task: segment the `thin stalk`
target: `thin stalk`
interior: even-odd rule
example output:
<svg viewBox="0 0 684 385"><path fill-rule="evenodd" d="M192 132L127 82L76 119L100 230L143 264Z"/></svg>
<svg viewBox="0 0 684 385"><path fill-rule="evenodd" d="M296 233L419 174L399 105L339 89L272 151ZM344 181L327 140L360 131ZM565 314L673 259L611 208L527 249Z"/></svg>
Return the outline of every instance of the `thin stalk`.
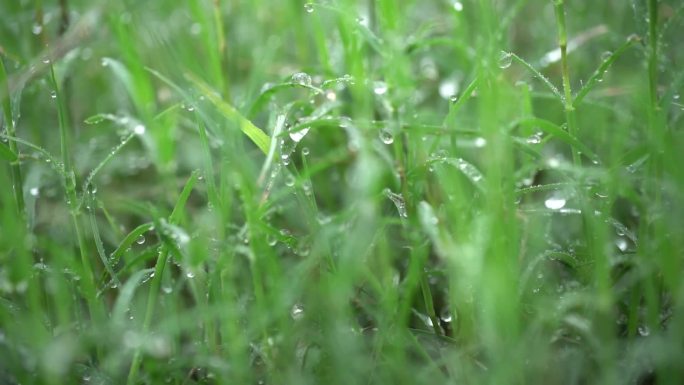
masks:
<svg viewBox="0 0 684 385"><path fill-rule="evenodd" d="M17 155L17 159L11 163L11 174L13 186L13 191L16 203L17 212L20 216L24 216L25 206L23 188L23 180L19 161L20 157L19 150L17 144L14 140L9 140L8 145L11 151ZM15 137L15 124L12 117L11 106L11 99L9 86L3 60L0 58L0 82L3 88L0 92L5 93L5 99L2 104L4 119L6 123L6 132L9 137Z"/></svg>
<svg viewBox="0 0 684 385"><path fill-rule="evenodd" d="M157 259L153 278L148 296L144 321L143 322L143 333L146 333L150 328L154 313L156 304L161 286L163 273L168 259L169 251L167 246L162 246ZM127 384L130 385L135 384L142 359L142 354L140 349L137 349L133 356L127 380Z"/></svg>
<svg viewBox="0 0 684 385"><path fill-rule="evenodd" d="M76 184L75 175L72 168L69 150L68 134L67 132L68 126L66 114L66 108L55 74L53 65L50 63L50 73L52 85L54 89L55 98L58 105L58 116L60 135L60 144L64 171L63 176L63 182L65 189L70 212L78 243L83 271L83 289L89 309L92 321L97 322L102 319L103 314L96 298L96 287L94 273L87 252L87 244L81 220L81 215L79 202L76 191Z"/></svg>
<svg viewBox="0 0 684 385"><path fill-rule="evenodd" d="M658 42L657 25L658 21L657 0L648 0L649 32L648 70L649 76L649 94L651 107L650 112L653 113L658 110L658 102L657 89L658 77L657 68L658 46Z"/></svg>
<svg viewBox="0 0 684 385"><path fill-rule="evenodd" d="M558 28L558 37L561 54L561 67L564 98L564 103L566 118L568 132L573 136L577 136L577 130L576 115L570 79L569 67L567 57L567 35L564 0L557 0L555 3L555 8L556 20ZM573 162L575 166L581 166L580 154L578 150L573 148L572 150Z"/></svg>

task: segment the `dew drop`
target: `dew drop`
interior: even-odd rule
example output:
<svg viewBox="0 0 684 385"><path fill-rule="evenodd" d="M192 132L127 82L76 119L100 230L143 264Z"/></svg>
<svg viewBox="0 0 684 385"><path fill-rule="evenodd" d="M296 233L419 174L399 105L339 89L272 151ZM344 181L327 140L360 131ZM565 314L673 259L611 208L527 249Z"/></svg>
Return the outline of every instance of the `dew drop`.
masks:
<svg viewBox="0 0 684 385"><path fill-rule="evenodd" d="M487 143L486 139L481 137L477 137L474 141L474 146L478 148L480 148L484 147Z"/></svg>
<svg viewBox="0 0 684 385"><path fill-rule="evenodd" d="M388 87L386 83L381 81L377 81L373 83L373 92L377 95L383 95L387 93Z"/></svg>
<svg viewBox="0 0 684 385"><path fill-rule="evenodd" d="M450 79L441 82L439 86L439 93L442 98L449 100L453 97L458 93L459 89L458 83L454 79Z"/></svg>
<svg viewBox="0 0 684 385"><path fill-rule="evenodd" d="M187 278L191 279L195 277L195 274L191 271L188 270L185 275L186 275Z"/></svg>
<svg viewBox="0 0 684 385"><path fill-rule="evenodd" d="M505 51L501 51L501 52L498 59L498 64L499 68L504 69L508 68L511 66L513 57L511 53Z"/></svg>
<svg viewBox="0 0 684 385"><path fill-rule="evenodd" d="M294 304L291 310L291 316L294 320L298 320L304 317L304 310L303 306L299 304Z"/></svg>
<svg viewBox="0 0 684 385"><path fill-rule="evenodd" d="M34 23L32 27L32 32L34 35L38 35L42 32L43 28L42 25L38 24L39 23Z"/></svg>
<svg viewBox="0 0 684 385"><path fill-rule="evenodd" d="M546 208L553 210L558 210L564 207L566 203L566 199L561 197L554 196L547 199L546 199L544 203Z"/></svg>
<svg viewBox="0 0 684 385"><path fill-rule="evenodd" d="M542 133L540 132L538 132L526 138L526 143L529 144L537 144L541 143L542 137Z"/></svg>
<svg viewBox="0 0 684 385"><path fill-rule="evenodd" d="M308 147L303 147L301 151L302 155L307 156L310 154L310 151Z"/></svg>
<svg viewBox="0 0 684 385"><path fill-rule="evenodd" d="M304 6L305 11L308 13L313 13L314 9L314 7L312 3L306 3Z"/></svg>
<svg viewBox="0 0 684 385"><path fill-rule="evenodd" d="M142 235L141 235L136 239L136 243L139 245L144 244L145 242L145 237Z"/></svg>
<svg viewBox="0 0 684 385"><path fill-rule="evenodd" d="M57 95L56 91L51 91L50 96L52 99L56 99Z"/></svg>
<svg viewBox="0 0 684 385"><path fill-rule="evenodd" d="M327 90L325 94L326 99L332 102L332 101L336 101L337 97L336 93L332 90Z"/></svg>
<svg viewBox="0 0 684 385"><path fill-rule="evenodd" d="M626 251L628 247L628 243L626 239L624 238L617 238L615 242L616 247L621 251L624 252Z"/></svg>
<svg viewBox="0 0 684 385"><path fill-rule="evenodd" d="M169 294L173 291L172 287L168 286L164 286L163 288L162 286L162 290L165 294Z"/></svg>
<svg viewBox="0 0 684 385"><path fill-rule="evenodd" d="M650 335L650 329L649 327L645 325L640 325L637 330L640 336L645 337Z"/></svg>
<svg viewBox="0 0 684 385"><path fill-rule="evenodd" d="M29 192L31 196L36 197L39 195L39 188L37 187L34 187L30 188Z"/></svg>
<svg viewBox="0 0 684 385"><path fill-rule="evenodd" d="M295 178L291 175L288 175L285 180L285 185L289 187L290 187L294 186L295 182Z"/></svg>
<svg viewBox="0 0 684 385"><path fill-rule="evenodd" d="M612 52L610 51L604 51L601 55L600 57L602 61L606 61L607 60L612 56Z"/></svg>
<svg viewBox="0 0 684 385"><path fill-rule="evenodd" d="M293 131L289 132L289 135L292 140L297 143L301 141L306 135L309 131L309 128L303 128L296 131Z"/></svg>
<svg viewBox="0 0 684 385"><path fill-rule="evenodd" d="M312 82L311 76L306 73L302 72L299 72L292 75L292 80L291 78L292 83L301 85L306 86L311 86Z"/></svg>
<svg viewBox="0 0 684 385"><path fill-rule="evenodd" d="M461 12L463 9L463 4L459 1L454 1L452 5L454 10L458 12Z"/></svg>
<svg viewBox="0 0 684 385"><path fill-rule="evenodd" d="M385 129L382 129L379 134L379 137L383 143L388 144L388 145L393 143L394 142L394 138L392 134L389 130Z"/></svg>
<svg viewBox="0 0 684 385"><path fill-rule="evenodd" d="M137 124L134 128L133 130L136 135L142 135L145 133L146 129L146 127L145 126L141 124Z"/></svg>
<svg viewBox="0 0 684 385"><path fill-rule="evenodd" d="M286 166L290 164L290 158L289 154L282 154L281 157L282 164Z"/></svg>

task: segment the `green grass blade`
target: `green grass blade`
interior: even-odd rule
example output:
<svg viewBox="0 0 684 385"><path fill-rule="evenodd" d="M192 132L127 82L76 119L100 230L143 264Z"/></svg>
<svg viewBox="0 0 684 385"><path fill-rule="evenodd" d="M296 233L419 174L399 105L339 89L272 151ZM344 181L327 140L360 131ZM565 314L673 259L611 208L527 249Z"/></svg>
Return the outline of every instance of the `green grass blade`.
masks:
<svg viewBox="0 0 684 385"><path fill-rule="evenodd" d="M207 85L199 78L191 74L186 74L186 77L196 86L200 93L206 97L221 113L225 117L230 120L237 122L242 132L250 138L264 154L267 154L270 146L270 137L246 118L231 105L223 100Z"/></svg>
<svg viewBox="0 0 684 385"><path fill-rule="evenodd" d="M578 106L593 88L597 85L614 62L629 48L638 41L638 38L634 38L630 37L616 50L605 59L584 85L577 93L574 99L574 105Z"/></svg>
<svg viewBox="0 0 684 385"><path fill-rule="evenodd" d="M591 160L594 162L600 162L600 159L597 154L575 137L554 123L547 120L536 118L526 118L517 121L520 124L528 124L536 126L541 130L566 143L576 150L581 152Z"/></svg>

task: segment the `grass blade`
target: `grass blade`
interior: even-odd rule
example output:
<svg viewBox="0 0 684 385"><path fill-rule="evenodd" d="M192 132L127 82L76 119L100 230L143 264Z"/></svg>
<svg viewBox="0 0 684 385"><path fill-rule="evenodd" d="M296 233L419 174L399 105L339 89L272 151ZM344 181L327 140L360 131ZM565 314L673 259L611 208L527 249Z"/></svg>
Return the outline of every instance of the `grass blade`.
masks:
<svg viewBox="0 0 684 385"><path fill-rule="evenodd" d="M219 111L222 115L230 120L237 122L242 132L250 138L264 154L268 154L270 143L270 137L246 118L230 104L224 101L207 85L199 78L191 74L186 74L186 77L196 86L200 93L206 97Z"/></svg>

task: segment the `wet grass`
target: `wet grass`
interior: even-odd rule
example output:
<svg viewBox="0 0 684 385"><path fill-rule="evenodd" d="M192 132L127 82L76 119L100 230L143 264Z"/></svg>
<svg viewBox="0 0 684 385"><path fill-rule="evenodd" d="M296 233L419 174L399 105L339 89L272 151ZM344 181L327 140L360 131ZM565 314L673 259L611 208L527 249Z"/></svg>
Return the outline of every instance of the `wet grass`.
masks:
<svg viewBox="0 0 684 385"><path fill-rule="evenodd" d="M3 109L0 148L0 384L226 384L378 384L466 383L471 384L679 384L684 382L684 282L682 276L684 208L682 71L684 6L675 1L637 0L628 2L504 1L277 1L99 2L73 1L4 2L0 7L0 103Z"/></svg>

